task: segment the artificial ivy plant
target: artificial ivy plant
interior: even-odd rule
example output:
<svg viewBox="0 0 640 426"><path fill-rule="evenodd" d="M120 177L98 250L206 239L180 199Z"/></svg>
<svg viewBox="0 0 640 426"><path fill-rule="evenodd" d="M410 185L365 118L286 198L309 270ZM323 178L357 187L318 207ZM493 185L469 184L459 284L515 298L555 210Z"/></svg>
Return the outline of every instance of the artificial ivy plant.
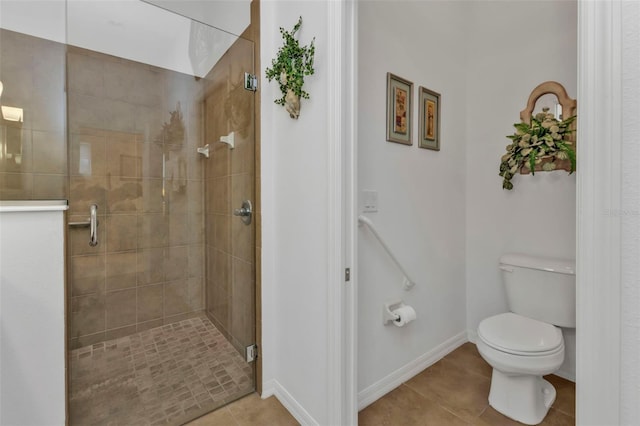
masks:
<svg viewBox="0 0 640 426"><path fill-rule="evenodd" d="M499 174L503 179L503 189L509 190L513 189L512 177L523 167L530 170L533 176L537 164L542 164L542 170L551 171L556 169L556 160L570 160L570 175L576 169L576 153L569 136L573 131L570 125L575 121L576 115L564 120L557 120L545 107L542 112L531 117L531 123L518 123L514 124L516 131L513 135L507 136L513 142L506 146L507 153L502 156L500 166Z"/></svg>
<svg viewBox="0 0 640 426"><path fill-rule="evenodd" d="M311 95L303 89L305 75L306 76L314 74L314 68L315 36L309 45L305 46L301 46L298 40L294 37L296 33L300 28L302 24L302 17L300 17L297 23L290 32L280 26L280 32L284 40L284 44L278 51L276 58L272 60L272 67L265 70L268 81L275 79L279 82L280 89L282 93L282 97L274 101L277 105L283 105L292 118L297 119L300 112L300 98L309 99Z"/></svg>

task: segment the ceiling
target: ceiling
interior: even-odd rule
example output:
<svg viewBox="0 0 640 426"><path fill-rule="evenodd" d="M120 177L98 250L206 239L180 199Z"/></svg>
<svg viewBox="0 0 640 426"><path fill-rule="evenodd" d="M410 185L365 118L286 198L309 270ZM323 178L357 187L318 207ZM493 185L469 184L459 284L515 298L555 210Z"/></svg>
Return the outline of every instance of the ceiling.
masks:
<svg viewBox="0 0 640 426"><path fill-rule="evenodd" d="M156 66L200 77L204 77L231 45L250 23L250 0L149 0L144 2L137 0L66 0L0 0L0 27Z"/></svg>

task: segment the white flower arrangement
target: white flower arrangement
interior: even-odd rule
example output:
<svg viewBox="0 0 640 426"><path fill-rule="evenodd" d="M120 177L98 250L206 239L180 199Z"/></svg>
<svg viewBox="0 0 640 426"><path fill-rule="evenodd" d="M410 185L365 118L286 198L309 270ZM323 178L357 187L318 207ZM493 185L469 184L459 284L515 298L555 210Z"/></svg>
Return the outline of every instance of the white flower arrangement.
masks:
<svg viewBox="0 0 640 426"><path fill-rule="evenodd" d="M570 160L570 174L574 172L576 167L576 154L571 142L568 137L573 131L570 124L575 121L576 115L562 121L555 118L553 114L548 112L548 108L544 108L542 112L531 117L531 124L523 123L515 123L516 133L506 137L512 140L512 143L506 146L507 153L502 156L499 175L503 178L503 189L509 190L513 189L512 177L523 167L530 169L532 174L535 174L535 167L546 159L550 160L541 165L544 171L551 171L556 169L556 160Z"/></svg>

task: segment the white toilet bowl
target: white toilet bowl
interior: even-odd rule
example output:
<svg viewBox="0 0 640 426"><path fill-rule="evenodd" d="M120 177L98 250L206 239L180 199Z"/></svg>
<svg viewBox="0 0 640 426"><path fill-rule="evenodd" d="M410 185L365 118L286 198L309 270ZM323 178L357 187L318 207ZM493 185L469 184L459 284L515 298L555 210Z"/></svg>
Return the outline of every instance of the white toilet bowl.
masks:
<svg viewBox="0 0 640 426"><path fill-rule="evenodd" d="M557 371L563 363L565 350L562 334L559 328L547 323L509 312L487 318L481 322L478 328L478 337L477 346L480 354L493 368L489 402L492 407L506 416L523 423L533 425L538 424L543 420L556 397L556 390L542 376Z"/></svg>

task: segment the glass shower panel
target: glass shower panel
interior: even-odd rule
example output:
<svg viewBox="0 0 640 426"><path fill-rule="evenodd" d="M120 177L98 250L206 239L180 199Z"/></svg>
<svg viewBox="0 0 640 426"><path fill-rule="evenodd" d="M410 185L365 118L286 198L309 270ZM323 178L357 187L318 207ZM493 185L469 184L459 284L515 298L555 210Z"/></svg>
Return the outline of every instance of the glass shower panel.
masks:
<svg viewBox="0 0 640 426"><path fill-rule="evenodd" d="M205 102L206 116L205 136L211 147L212 155L206 166L206 244L207 272L206 279L207 313L210 318L238 351L244 352L245 348L255 343L255 222L252 217L238 216L236 210L241 209L247 200L255 208L255 187L254 93L245 89L245 72L253 68L253 43L240 38L220 60L208 78ZM220 142L222 138L232 139L235 146Z"/></svg>
<svg viewBox="0 0 640 426"><path fill-rule="evenodd" d="M235 74L253 71L253 43L143 2L67 1L67 65L70 221L85 221L92 203L98 206L98 246L89 246L87 228L69 229L69 278L70 416L72 425L106 421L125 424L164 422L176 425L203 414L254 390L254 368L244 360L242 346L253 339L255 318L253 297L255 277L252 254L245 252L255 247L253 225L238 230L230 219L224 223L229 229L216 228L221 235L247 237L243 254L228 246L230 267L223 279L242 281L229 314L242 329L220 327L207 312L208 283L212 272L208 253L211 207L219 215L232 217L232 210L219 210L224 205L230 209L236 197L253 198L253 91L234 92ZM209 176L221 174L210 167L218 162L212 131L217 118L208 113L213 104L236 131L236 148L242 167L227 158L225 189L216 193ZM208 144L213 148L209 159L197 153L198 148ZM250 104L241 113L235 96Z"/></svg>
<svg viewBox="0 0 640 426"><path fill-rule="evenodd" d="M29 2L21 2L13 0L3 0L0 5L0 200L25 199L67 199L67 171L66 118L64 21L54 21L44 25L33 22L43 17L64 13L64 3L52 1L40 8Z"/></svg>

